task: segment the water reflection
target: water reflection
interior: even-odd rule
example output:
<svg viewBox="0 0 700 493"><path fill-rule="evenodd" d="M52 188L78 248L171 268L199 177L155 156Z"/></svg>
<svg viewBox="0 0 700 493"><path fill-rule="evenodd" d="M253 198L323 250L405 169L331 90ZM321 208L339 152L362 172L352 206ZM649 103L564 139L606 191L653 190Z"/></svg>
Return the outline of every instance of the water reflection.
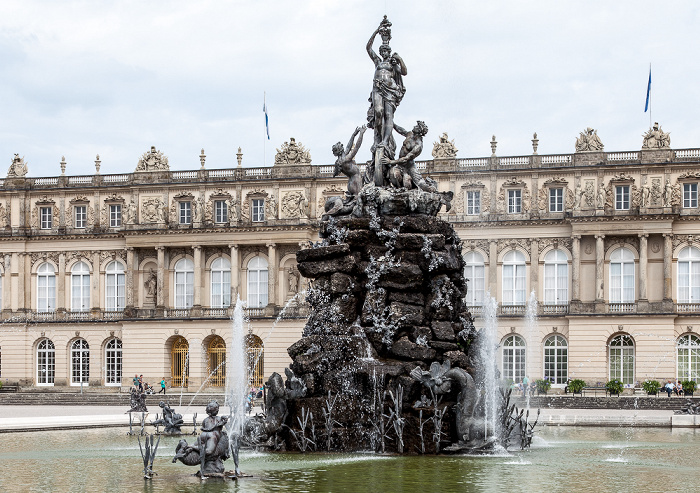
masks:
<svg viewBox="0 0 700 493"><path fill-rule="evenodd" d="M498 457L378 456L370 453L349 455L242 453L241 470L255 477L241 480L239 484L212 480L202 483L191 475L192 469L169 463L178 438L163 437L154 465L157 476L151 481L143 481L141 459L136 438L127 436L124 429L105 429L2 434L0 491L20 491L205 492L239 491L244 492L417 492L488 491L531 492L586 491L607 492L686 491L696 472L696 457L700 439L700 431L649 428L542 427L530 452L517 452ZM227 468L233 468L233 461L227 461Z"/></svg>

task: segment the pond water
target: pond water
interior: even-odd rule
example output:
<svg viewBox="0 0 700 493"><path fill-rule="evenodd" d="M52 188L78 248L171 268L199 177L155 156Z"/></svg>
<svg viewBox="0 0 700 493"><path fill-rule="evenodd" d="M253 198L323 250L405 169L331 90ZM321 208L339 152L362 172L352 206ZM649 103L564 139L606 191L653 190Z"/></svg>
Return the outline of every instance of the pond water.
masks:
<svg viewBox="0 0 700 493"><path fill-rule="evenodd" d="M136 436L127 436L124 428L0 434L1 491L44 492L108 491L113 492L218 492L229 491L252 492L421 492L551 492L566 491L617 492L691 491L697 488L700 445L700 431L654 428L540 427L532 449L525 452L516 451L496 457L428 456L397 457L371 454L279 454L242 452L241 471L254 476L234 482L223 482L213 479L203 482L191 475L198 469L170 462L178 438L163 437L153 466L158 475L150 482L142 478L142 463ZM226 467L233 469L233 462L229 460Z"/></svg>

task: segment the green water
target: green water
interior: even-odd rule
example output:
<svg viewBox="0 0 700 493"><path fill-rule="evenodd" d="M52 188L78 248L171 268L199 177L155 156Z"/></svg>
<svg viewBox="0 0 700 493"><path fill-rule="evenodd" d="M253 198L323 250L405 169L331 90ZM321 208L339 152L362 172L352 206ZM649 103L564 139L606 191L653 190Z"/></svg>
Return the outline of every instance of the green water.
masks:
<svg viewBox="0 0 700 493"><path fill-rule="evenodd" d="M241 479L237 482L201 481L192 475L197 469L170 463L177 439L169 437L161 440L154 467L158 475L150 482L142 478L142 465L136 437L127 436L124 429L106 429L0 434L0 465L0 491L43 492L215 492L230 491L253 492L420 492L564 492L579 491L602 492L651 492L696 491L700 480L700 431L641 428L540 427L532 450L525 452L516 451L499 457L414 456L410 457L380 456L368 453L351 455L242 453L241 470L254 477ZM232 469L234 463L229 459L227 466Z"/></svg>

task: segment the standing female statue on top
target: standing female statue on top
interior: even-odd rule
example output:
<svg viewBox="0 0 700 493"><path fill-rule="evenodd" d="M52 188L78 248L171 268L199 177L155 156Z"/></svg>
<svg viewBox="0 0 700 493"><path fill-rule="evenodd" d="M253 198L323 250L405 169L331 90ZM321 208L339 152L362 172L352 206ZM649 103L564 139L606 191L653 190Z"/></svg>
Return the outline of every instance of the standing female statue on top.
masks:
<svg viewBox="0 0 700 493"><path fill-rule="evenodd" d="M391 37L390 29L391 24L385 16L380 25L371 36L366 47L368 53L375 65L375 69L372 92L369 100L371 104L368 113L368 127L374 129L374 144L372 148L372 153L379 147L383 147L388 155L393 158L396 145L392 137L394 114L405 93L405 89L401 77L407 75L406 65L397 53L392 53L388 43ZM382 44L379 49L379 56L373 51L373 44L377 33L382 36Z"/></svg>

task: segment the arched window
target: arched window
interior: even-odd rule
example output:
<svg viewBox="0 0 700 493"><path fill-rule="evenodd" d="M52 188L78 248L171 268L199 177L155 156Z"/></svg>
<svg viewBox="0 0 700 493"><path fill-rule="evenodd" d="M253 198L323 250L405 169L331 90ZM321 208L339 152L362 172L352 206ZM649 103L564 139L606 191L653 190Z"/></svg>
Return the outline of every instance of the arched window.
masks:
<svg viewBox="0 0 700 493"><path fill-rule="evenodd" d="M478 253L473 251L468 253L464 256L465 263L464 277L468 280L466 302L467 306L483 306L485 285L484 280L484 270L485 270L483 257Z"/></svg>
<svg viewBox="0 0 700 493"><path fill-rule="evenodd" d="M677 378L680 380L693 380L700 383L700 337L694 334L687 334L680 337L677 344Z"/></svg>
<svg viewBox="0 0 700 493"><path fill-rule="evenodd" d="M678 303L700 303L700 249L693 247L686 247L679 252L678 259L678 290L677 299Z"/></svg>
<svg viewBox="0 0 700 493"><path fill-rule="evenodd" d="M182 258L175 265L175 309L188 309L193 306L194 296L194 265L192 261L186 258Z"/></svg>
<svg viewBox="0 0 700 493"><path fill-rule="evenodd" d="M123 264L117 261L112 261L106 266L105 273L106 277L105 306L107 311L117 311L125 309L125 272Z"/></svg>
<svg viewBox="0 0 700 493"><path fill-rule="evenodd" d="M525 271L526 267L524 255L517 251L510 251L504 256L503 263L503 270L502 279L503 283L502 292L503 292L502 301L502 305L524 305L526 301Z"/></svg>
<svg viewBox="0 0 700 493"><path fill-rule="evenodd" d="M78 312L88 311L90 308L90 271L88 265L82 261L75 264L71 270L71 311Z"/></svg>
<svg viewBox="0 0 700 493"><path fill-rule="evenodd" d="M226 346L224 340L219 336L214 336L207 347L207 372L209 376L209 385L216 387L225 387L226 369Z"/></svg>
<svg viewBox="0 0 700 493"><path fill-rule="evenodd" d="M55 347L52 341L48 339L44 339L37 345L37 385L42 386L51 386L54 384L55 372Z"/></svg>
<svg viewBox="0 0 700 493"><path fill-rule="evenodd" d="M625 334L616 336L610 341L609 350L610 379L618 379L625 384L634 384L635 348L633 338Z"/></svg>
<svg viewBox="0 0 700 493"><path fill-rule="evenodd" d="M87 385L89 381L89 347L87 342L83 339L77 339L71 346L71 385L78 385L82 384Z"/></svg>
<svg viewBox="0 0 700 493"><path fill-rule="evenodd" d="M611 253L610 260L610 284L609 295L610 303L634 303L635 299L635 266L634 255L628 248L618 248Z"/></svg>
<svg viewBox="0 0 700 493"><path fill-rule="evenodd" d="M268 303L268 261L262 257L258 256L252 259L248 262L247 273L248 280L247 305L250 308L260 308L265 307Z"/></svg>
<svg viewBox="0 0 700 493"><path fill-rule="evenodd" d="M37 273L37 310L40 312L50 312L55 310L56 306L56 287L55 270L52 264L45 262L39 266Z"/></svg>
<svg viewBox="0 0 700 493"><path fill-rule="evenodd" d="M544 378L549 380L554 384L565 384L568 377L568 347L566 339L560 335L552 335L545 340L544 347Z"/></svg>
<svg viewBox="0 0 700 493"><path fill-rule="evenodd" d="M566 254L562 250L555 249L546 254L544 260L544 303L550 305L563 305L568 304L568 262Z"/></svg>
<svg viewBox="0 0 700 493"><path fill-rule="evenodd" d="M171 351L171 387L188 387L189 362L189 345L185 337L179 336L173 343Z"/></svg>
<svg viewBox="0 0 700 493"><path fill-rule="evenodd" d="M502 372L503 378L515 382L521 382L525 376L526 362L526 349L524 340L519 335L510 335L505 338L502 345Z"/></svg>
<svg viewBox="0 0 700 493"><path fill-rule="evenodd" d="M122 377L122 341L117 338L113 338L106 344L105 349L106 374L105 381L107 386L117 386L121 385Z"/></svg>
<svg viewBox="0 0 700 493"><path fill-rule="evenodd" d="M258 388L263 385L264 369L264 356L263 341L257 336L253 334L247 335L245 340L246 344L248 373L251 379L251 385Z"/></svg>
<svg viewBox="0 0 700 493"><path fill-rule="evenodd" d="M211 308L227 308L230 304L230 290L231 266L228 259L221 257L213 261L211 265Z"/></svg>

